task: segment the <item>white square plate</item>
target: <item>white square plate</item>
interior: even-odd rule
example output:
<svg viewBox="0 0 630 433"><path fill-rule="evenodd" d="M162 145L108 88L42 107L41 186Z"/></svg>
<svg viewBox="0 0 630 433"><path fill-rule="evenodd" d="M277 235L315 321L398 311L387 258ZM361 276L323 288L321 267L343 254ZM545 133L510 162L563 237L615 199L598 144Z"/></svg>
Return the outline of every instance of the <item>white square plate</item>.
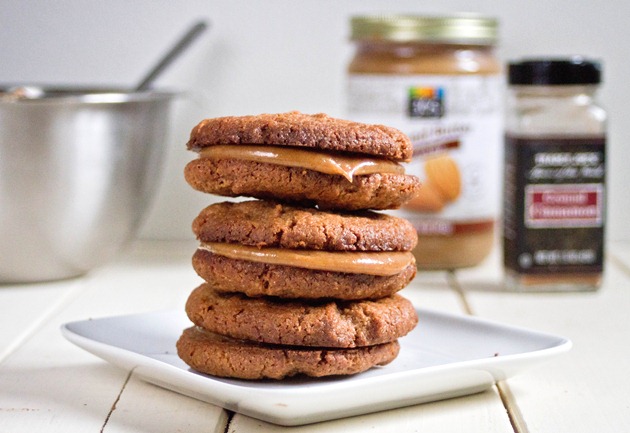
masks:
<svg viewBox="0 0 630 433"><path fill-rule="evenodd" d="M570 349L571 341L561 337L503 325L472 317L453 315L426 310L418 310L420 321L415 330L401 340L401 354L391 363L354 376L318 379L300 378L278 381L249 381L217 378L192 371L176 354L175 343L183 329L191 325L183 311L158 312L87 320L69 323L62 326L63 335L74 344L123 369L134 369L134 374L149 382L239 413L281 425L298 425L362 414L479 392L491 387L496 381L506 379L525 369Z"/></svg>

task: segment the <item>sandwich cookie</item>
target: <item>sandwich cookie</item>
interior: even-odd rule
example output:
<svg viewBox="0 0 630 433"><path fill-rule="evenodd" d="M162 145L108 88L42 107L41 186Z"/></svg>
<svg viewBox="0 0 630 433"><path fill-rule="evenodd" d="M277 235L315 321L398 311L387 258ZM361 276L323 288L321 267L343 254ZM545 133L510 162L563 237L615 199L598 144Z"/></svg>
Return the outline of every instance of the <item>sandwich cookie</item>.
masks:
<svg viewBox="0 0 630 433"><path fill-rule="evenodd" d="M193 222L193 230L201 244L193 256L193 266L197 273L217 290L224 292L240 292L250 296L272 296L309 299L334 298L343 300L374 299L390 295L405 287L416 274L415 258L411 252L417 241L417 234L413 226L404 219L368 211L351 213L324 211L267 201L256 200L235 203L227 202L213 204L204 209Z"/></svg>
<svg viewBox="0 0 630 433"><path fill-rule="evenodd" d="M204 120L192 130L187 148L198 153L199 157L186 165L185 174L187 182L196 190L230 197L245 196L294 202L307 206L316 205L321 208L350 210L371 209L377 210L398 208L418 193L420 185L418 177L405 174L401 162L410 162L413 149L409 139L396 129L380 125L371 125L333 118L323 114L308 115L297 112L265 114L255 116L227 117Z"/></svg>
<svg viewBox="0 0 630 433"><path fill-rule="evenodd" d="M334 348L351 348L376 345L393 341L405 335L415 327L418 320L416 312L411 302L398 294L376 300L346 301L331 300L322 302L289 300L268 297L250 298L240 294L228 294L219 292L206 282L194 290L189 297L186 306L186 312L192 323L208 331L238 339L270 344Z"/></svg>
<svg viewBox="0 0 630 433"><path fill-rule="evenodd" d="M259 379L282 379L300 374L315 377L358 374L375 366L387 364L397 357L400 347L397 341L371 346L349 349L308 348L287 346L269 345L234 339L207 331L199 327L192 327L184 330L176 345L179 357L193 369L210 375L254 380Z"/></svg>

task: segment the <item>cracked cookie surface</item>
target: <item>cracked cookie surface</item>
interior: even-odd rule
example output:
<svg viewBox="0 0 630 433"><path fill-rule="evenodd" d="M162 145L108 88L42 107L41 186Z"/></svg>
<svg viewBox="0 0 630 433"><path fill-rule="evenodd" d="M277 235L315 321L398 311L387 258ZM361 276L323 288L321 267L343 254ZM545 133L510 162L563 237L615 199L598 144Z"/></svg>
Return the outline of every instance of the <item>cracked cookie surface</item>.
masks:
<svg viewBox="0 0 630 433"><path fill-rule="evenodd" d="M414 176L403 174L380 173L356 176L352 182L339 175L331 175L297 167L288 167L265 163L227 159L217 160L206 158L197 158L187 164L184 172L187 183L198 191L230 197L254 197L260 199L277 199L310 206L316 205L324 209L360 210L365 209L383 210L400 208L403 204L415 197L420 191L420 180Z"/></svg>
<svg viewBox="0 0 630 433"><path fill-rule="evenodd" d="M334 118L322 113L316 114L307 114L294 111L293 112L242 116L228 116L203 120L192 129L187 146L189 150L198 150L205 147L218 144L259 144L315 148L323 150L349 152L373 155L397 161L410 161L413 150L412 145L407 136L397 129L383 125L367 124Z"/></svg>
<svg viewBox="0 0 630 433"><path fill-rule="evenodd" d="M355 212L335 212L295 206L272 201L253 200L240 202L224 202L212 204L201 211L192 224L193 232L201 242L214 242L237 243L250 246L337 251L411 251L417 244L417 231L407 220L389 215L369 211Z"/></svg>
<svg viewBox="0 0 630 433"><path fill-rule="evenodd" d="M320 301L290 300L269 297L251 298L238 294L227 294L218 292L210 284L204 283L191 293L186 304L186 312L192 323L209 331L235 338L270 344L336 348L350 348L373 345L393 341L405 335L414 328L418 320L415 310L411 302L398 294L376 300L343 301L333 300Z"/></svg>
<svg viewBox="0 0 630 433"><path fill-rule="evenodd" d="M177 350L179 357L191 367L200 372L216 376L254 380L259 379L281 379L297 375L305 375L315 377L358 374L375 366L387 364L397 357L400 347L397 341L371 346L352 349L335 349L309 348L267 345L230 338L206 331L198 327L192 327L185 330L177 342Z"/></svg>

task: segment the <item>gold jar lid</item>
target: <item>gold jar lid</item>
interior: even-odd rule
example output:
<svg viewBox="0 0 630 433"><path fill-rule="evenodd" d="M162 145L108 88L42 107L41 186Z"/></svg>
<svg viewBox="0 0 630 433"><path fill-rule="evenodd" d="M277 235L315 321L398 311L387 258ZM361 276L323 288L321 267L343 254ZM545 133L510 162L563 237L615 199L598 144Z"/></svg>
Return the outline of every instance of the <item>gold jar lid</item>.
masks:
<svg viewBox="0 0 630 433"><path fill-rule="evenodd" d="M351 18L351 39L355 41L417 42L486 45L492 45L498 41L498 20L494 18L471 14L451 16L422 16L410 15L356 16Z"/></svg>

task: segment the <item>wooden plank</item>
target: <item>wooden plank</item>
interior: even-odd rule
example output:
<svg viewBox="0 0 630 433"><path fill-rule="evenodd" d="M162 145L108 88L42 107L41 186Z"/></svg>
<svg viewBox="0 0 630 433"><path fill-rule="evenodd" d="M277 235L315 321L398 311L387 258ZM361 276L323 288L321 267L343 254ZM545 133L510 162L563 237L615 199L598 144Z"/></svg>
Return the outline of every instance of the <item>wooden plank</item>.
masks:
<svg viewBox="0 0 630 433"><path fill-rule="evenodd" d="M284 427L268 423L252 418L236 414L229 425L228 433L278 433L288 431L295 433L325 433L329 432L362 433L367 431L404 433L419 432L459 433L478 432L493 433L491 432L514 433L495 388L485 392L469 396L418 405L382 412L296 427Z"/></svg>
<svg viewBox="0 0 630 433"><path fill-rule="evenodd" d="M0 431L7 432L45 431L52 432L99 431L126 377L126 372L114 368L75 348L61 337L58 328L65 317L61 314L52 318L22 346L10 355L0 367Z"/></svg>
<svg viewBox="0 0 630 433"><path fill-rule="evenodd" d="M630 327L628 316L630 309L630 275L613 263L607 266L604 285L598 292L578 293L512 293L486 289L500 287L501 273L497 262L495 267L459 274L459 281L473 312L482 317L561 335L572 339L574 346L569 353L524 373L507 381L512 400L522 415L525 431L541 433L562 431L581 432L606 431L630 431L630 377L627 373L627 360L630 356L630 347L627 343Z"/></svg>
<svg viewBox="0 0 630 433"><path fill-rule="evenodd" d="M0 366L0 432L40 431L53 432L71 432L100 431L109 417L117 421L112 425L119 426L128 416L126 406L134 413L142 403L147 407L160 403L152 400L165 398L177 405L184 415L199 409L199 403L191 399L169 395L167 391L141 385L134 380L129 381L130 387L125 389L129 372L111 366L63 339L59 330L61 323L89 318L176 308L182 308L188 294L199 281L190 265L191 251L179 244L163 243L148 246L141 245L115 263L92 274L84 279L78 294L69 303L46 319L42 326L22 345L10 354ZM211 409L205 411L205 429L222 431L225 426L225 415L221 410ZM173 419L185 425L185 418Z"/></svg>
<svg viewBox="0 0 630 433"><path fill-rule="evenodd" d="M135 378L132 374L106 424L104 429L104 433L127 433L133 431L143 431L155 433L163 432L210 433L224 433L228 419L228 413L220 408L164 389Z"/></svg>
<svg viewBox="0 0 630 433"><path fill-rule="evenodd" d="M68 302L81 283L82 279L75 279L56 282L29 284L0 285L0 334L0 363L5 358L39 328L44 320Z"/></svg>

